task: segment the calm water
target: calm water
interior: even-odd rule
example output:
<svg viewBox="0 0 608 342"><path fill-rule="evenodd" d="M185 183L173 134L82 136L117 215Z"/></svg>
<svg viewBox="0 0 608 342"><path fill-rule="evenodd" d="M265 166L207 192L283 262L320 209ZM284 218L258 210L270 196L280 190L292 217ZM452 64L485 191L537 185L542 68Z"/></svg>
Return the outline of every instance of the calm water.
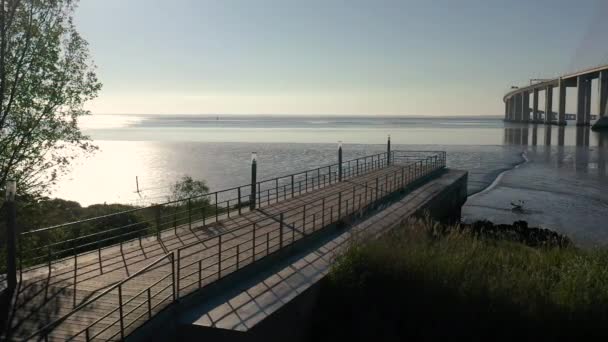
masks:
<svg viewBox="0 0 608 342"><path fill-rule="evenodd" d="M53 196L79 201L84 205L103 202L141 203L164 200L171 183L186 174L207 181L212 190L248 183L250 153L257 150L259 158L259 173L264 178L336 162L336 141L343 140L345 158L385 151L386 135L391 134L394 149L447 150L449 166L470 170L469 193L473 194L487 188L502 171L509 170L492 187L471 198L464 210L464 217L469 220L487 217L496 222L523 219L554 229L571 233L579 243L590 245L600 240L608 242L608 224L601 222L608 206L606 170L608 138L571 125L565 128L506 124L496 118L412 118L242 117L129 115L95 115L82 122L83 128L101 149L93 156L79 159L53 192ZM519 216L510 211L510 201L528 200L530 212ZM512 168L523 161L522 152L529 161L516 169ZM136 192L136 175L139 181L140 194Z"/></svg>

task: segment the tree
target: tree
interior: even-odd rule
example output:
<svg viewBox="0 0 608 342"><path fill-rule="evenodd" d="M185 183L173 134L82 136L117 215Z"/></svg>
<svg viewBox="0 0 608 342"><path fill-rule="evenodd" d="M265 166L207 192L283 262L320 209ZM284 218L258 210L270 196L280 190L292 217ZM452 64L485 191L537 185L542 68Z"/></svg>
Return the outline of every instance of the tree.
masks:
<svg viewBox="0 0 608 342"><path fill-rule="evenodd" d="M86 102L96 97L101 87L95 73L95 67L91 60L87 43L77 32L73 20L73 16L78 0L0 0L0 187L10 178L17 180L21 193L27 193L35 198L55 183L58 176L63 173L78 151L88 153L96 148L77 126L79 118L90 113L83 108Z"/></svg>
<svg viewBox="0 0 608 342"><path fill-rule="evenodd" d="M170 201L179 201L195 197L199 197L209 192L209 188L204 180L195 180L191 177L186 175L173 185L171 191ZM207 201L207 199L196 198L196 201Z"/></svg>

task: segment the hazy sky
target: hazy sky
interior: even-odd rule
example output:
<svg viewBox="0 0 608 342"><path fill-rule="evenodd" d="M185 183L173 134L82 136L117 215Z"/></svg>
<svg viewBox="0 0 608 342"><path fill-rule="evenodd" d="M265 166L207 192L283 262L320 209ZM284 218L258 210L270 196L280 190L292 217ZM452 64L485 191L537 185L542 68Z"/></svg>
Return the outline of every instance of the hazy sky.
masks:
<svg viewBox="0 0 608 342"><path fill-rule="evenodd" d="M75 16L79 30L89 42L104 87L99 98L89 105L93 113L272 114L483 115L504 113L502 97L510 85L527 83L530 78L556 76L567 71L608 63L608 0L422 0L418 1L336 0L82 0Z"/></svg>

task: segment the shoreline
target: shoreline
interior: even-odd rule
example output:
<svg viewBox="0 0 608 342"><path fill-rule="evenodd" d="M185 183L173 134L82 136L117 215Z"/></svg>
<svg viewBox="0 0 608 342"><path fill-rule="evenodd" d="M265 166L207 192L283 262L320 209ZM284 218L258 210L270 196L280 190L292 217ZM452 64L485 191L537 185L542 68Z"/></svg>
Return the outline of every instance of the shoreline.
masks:
<svg viewBox="0 0 608 342"><path fill-rule="evenodd" d="M490 191L497 186L500 181L507 172L514 170L527 163L530 161L527 157L525 150L520 153L521 160L517 163L513 164L512 167L503 169L498 169L496 175L491 183L485 187L481 189L475 191L470 194L468 194L467 199L472 199L479 195L486 193Z"/></svg>

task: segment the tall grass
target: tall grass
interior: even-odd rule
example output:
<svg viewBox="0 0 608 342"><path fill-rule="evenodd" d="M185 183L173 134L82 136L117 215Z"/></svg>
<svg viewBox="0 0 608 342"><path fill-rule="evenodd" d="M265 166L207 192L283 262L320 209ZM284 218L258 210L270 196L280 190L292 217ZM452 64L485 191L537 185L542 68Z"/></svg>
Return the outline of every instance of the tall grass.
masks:
<svg viewBox="0 0 608 342"><path fill-rule="evenodd" d="M412 221L379 240L368 243L355 243L345 255L339 259L322 288L314 332L318 339L359 337L401 340L408 337L429 338L444 336L462 336L497 339L516 336L527 337L536 336L546 338L573 334L579 336L608 335L608 250L581 250L574 247L530 247L523 243L499 238L488 238L465 229L448 229L430 221Z"/></svg>

